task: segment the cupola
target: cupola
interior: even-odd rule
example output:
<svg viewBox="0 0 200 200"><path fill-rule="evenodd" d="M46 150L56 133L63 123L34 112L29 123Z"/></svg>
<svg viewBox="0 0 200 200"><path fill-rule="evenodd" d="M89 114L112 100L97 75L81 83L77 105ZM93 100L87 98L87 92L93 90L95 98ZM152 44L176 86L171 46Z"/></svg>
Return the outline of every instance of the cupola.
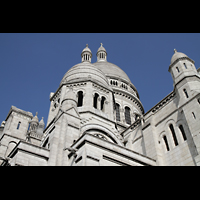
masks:
<svg viewBox="0 0 200 200"><path fill-rule="evenodd" d="M97 54L97 62L102 61L107 61L107 53L104 47L103 46L102 42L101 45L98 50L96 56Z"/></svg>
<svg viewBox="0 0 200 200"><path fill-rule="evenodd" d="M86 46L83 50L81 54L82 60L82 62L90 62L91 64L92 53L88 46L88 44L86 44Z"/></svg>

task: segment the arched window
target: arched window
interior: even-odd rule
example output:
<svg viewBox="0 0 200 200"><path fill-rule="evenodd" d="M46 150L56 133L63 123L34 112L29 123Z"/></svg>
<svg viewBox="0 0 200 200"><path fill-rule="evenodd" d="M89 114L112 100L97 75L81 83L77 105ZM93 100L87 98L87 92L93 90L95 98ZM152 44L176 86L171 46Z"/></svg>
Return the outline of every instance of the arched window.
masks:
<svg viewBox="0 0 200 200"><path fill-rule="evenodd" d="M164 134L163 139L164 140L167 151L171 150L169 148L169 147L167 138Z"/></svg>
<svg viewBox="0 0 200 200"><path fill-rule="evenodd" d="M84 92L80 91L78 93L78 105L76 106L81 107L83 106L83 93Z"/></svg>
<svg viewBox="0 0 200 200"><path fill-rule="evenodd" d="M185 69L187 69L187 65L184 63L183 62Z"/></svg>
<svg viewBox="0 0 200 200"><path fill-rule="evenodd" d="M99 96L96 92L93 99L93 107L97 109L97 101Z"/></svg>
<svg viewBox="0 0 200 200"><path fill-rule="evenodd" d="M176 67L177 72L180 72L178 67Z"/></svg>
<svg viewBox="0 0 200 200"><path fill-rule="evenodd" d="M120 105L118 104L116 104L116 121L120 121Z"/></svg>
<svg viewBox="0 0 200 200"><path fill-rule="evenodd" d="M21 122L19 120L17 127L18 130L20 127Z"/></svg>
<svg viewBox="0 0 200 200"><path fill-rule="evenodd" d="M189 96L186 89L183 89L183 90L185 94L186 98L189 98Z"/></svg>
<svg viewBox="0 0 200 200"><path fill-rule="evenodd" d="M174 141L176 147L178 145L178 141L176 136L174 128L172 124L170 124L169 127L171 131Z"/></svg>
<svg viewBox="0 0 200 200"><path fill-rule="evenodd" d="M101 110L104 111L105 107L105 102L106 98L104 97L102 97L101 100Z"/></svg>
<svg viewBox="0 0 200 200"><path fill-rule="evenodd" d="M130 109L129 107L125 107L125 119L126 123L130 125L131 123Z"/></svg>
<svg viewBox="0 0 200 200"><path fill-rule="evenodd" d="M182 134L184 140L188 140L187 139L184 129L182 125L180 125L179 128Z"/></svg>

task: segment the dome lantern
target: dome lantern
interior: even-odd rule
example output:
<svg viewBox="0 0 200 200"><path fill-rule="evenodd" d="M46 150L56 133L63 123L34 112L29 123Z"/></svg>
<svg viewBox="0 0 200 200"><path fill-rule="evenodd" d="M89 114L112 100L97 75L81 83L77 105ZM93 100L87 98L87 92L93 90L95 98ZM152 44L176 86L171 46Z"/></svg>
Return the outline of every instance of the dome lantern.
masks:
<svg viewBox="0 0 200 200"><path fill-rule="evenodd" d="M90 62L91 64L92 53L88 46L88 44L86 44L86 46L83 50L81 54L82 60L82 62Z"/></svg>
<svg viewBox="0 0 200 200"><path fill-rule="evenodd" d="M105 49L106 48L104 48L102 43L100 43L101 45L98 50L96 56L97 54L97 62L102 61L107 61L107 53Z"/></svg>

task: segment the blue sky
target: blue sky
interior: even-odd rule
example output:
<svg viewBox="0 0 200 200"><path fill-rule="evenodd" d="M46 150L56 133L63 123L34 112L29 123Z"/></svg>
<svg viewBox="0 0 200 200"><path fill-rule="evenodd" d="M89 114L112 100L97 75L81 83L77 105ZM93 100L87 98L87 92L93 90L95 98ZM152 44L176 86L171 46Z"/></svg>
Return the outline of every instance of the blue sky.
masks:
<svg viewBox="0 0 200 200"><path fill-rule="evenodd" d="M96 54L101 42L107 51L107 60L117 65L125 71L139 92L140 98L146 112L161 100L173 90L173 82L168 69L174 48L179 52L183 52L195 61L196 68L200 67L200 33L0 33L0 67L1 71L0 82L1 101L0 106L0 123L5 119L11 106L13 105L23 110L32 112L34 116L37 110L38 112L39 121L43 116L46 125L50 105L49 96L50 92L55 92L59 86L61 80L65 73L74 65L81 62L81 53L87 43L93 54L92 63L96 62Z"/></svg>

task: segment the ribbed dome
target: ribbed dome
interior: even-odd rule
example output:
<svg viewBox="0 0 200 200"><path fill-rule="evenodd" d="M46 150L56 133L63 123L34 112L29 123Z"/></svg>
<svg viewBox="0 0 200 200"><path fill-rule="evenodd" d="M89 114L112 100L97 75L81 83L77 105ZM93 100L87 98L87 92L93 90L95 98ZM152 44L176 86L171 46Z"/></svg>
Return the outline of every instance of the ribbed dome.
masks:
<svg viewBox="0 0 200 200"><path fill-rule="evenodd" d="M174 49L174 54L171 59L171 64L176 61L176 60L180 58L187 57L188 59L188 56L186 54L179 52L178 53L176 49Z"/></svg>
<svg viewBox="0 0 200 200"><path fill-rule="evenodd" d="M109 86L108 81L106 77L103 73L102 71L101 71L92 64L87 62L83 62L83 63L78 64L74 66L69 70L68 71L64 76L61 82L61 84L64 83L76 81L76 82L79 81L85 80L92 79L97 82L102 84L107 87Z"/></svg>
<svg viewBox="0 0 200 200"><path fill-rule="evenodd" d="M121 68L114 64L106 61L102 62L97 62L92 64L95 65L97 69L99 69L107 76L112 77L119 78L123 80L123 79L129 82L131 82L128 76L127 75Z"/></svg>

